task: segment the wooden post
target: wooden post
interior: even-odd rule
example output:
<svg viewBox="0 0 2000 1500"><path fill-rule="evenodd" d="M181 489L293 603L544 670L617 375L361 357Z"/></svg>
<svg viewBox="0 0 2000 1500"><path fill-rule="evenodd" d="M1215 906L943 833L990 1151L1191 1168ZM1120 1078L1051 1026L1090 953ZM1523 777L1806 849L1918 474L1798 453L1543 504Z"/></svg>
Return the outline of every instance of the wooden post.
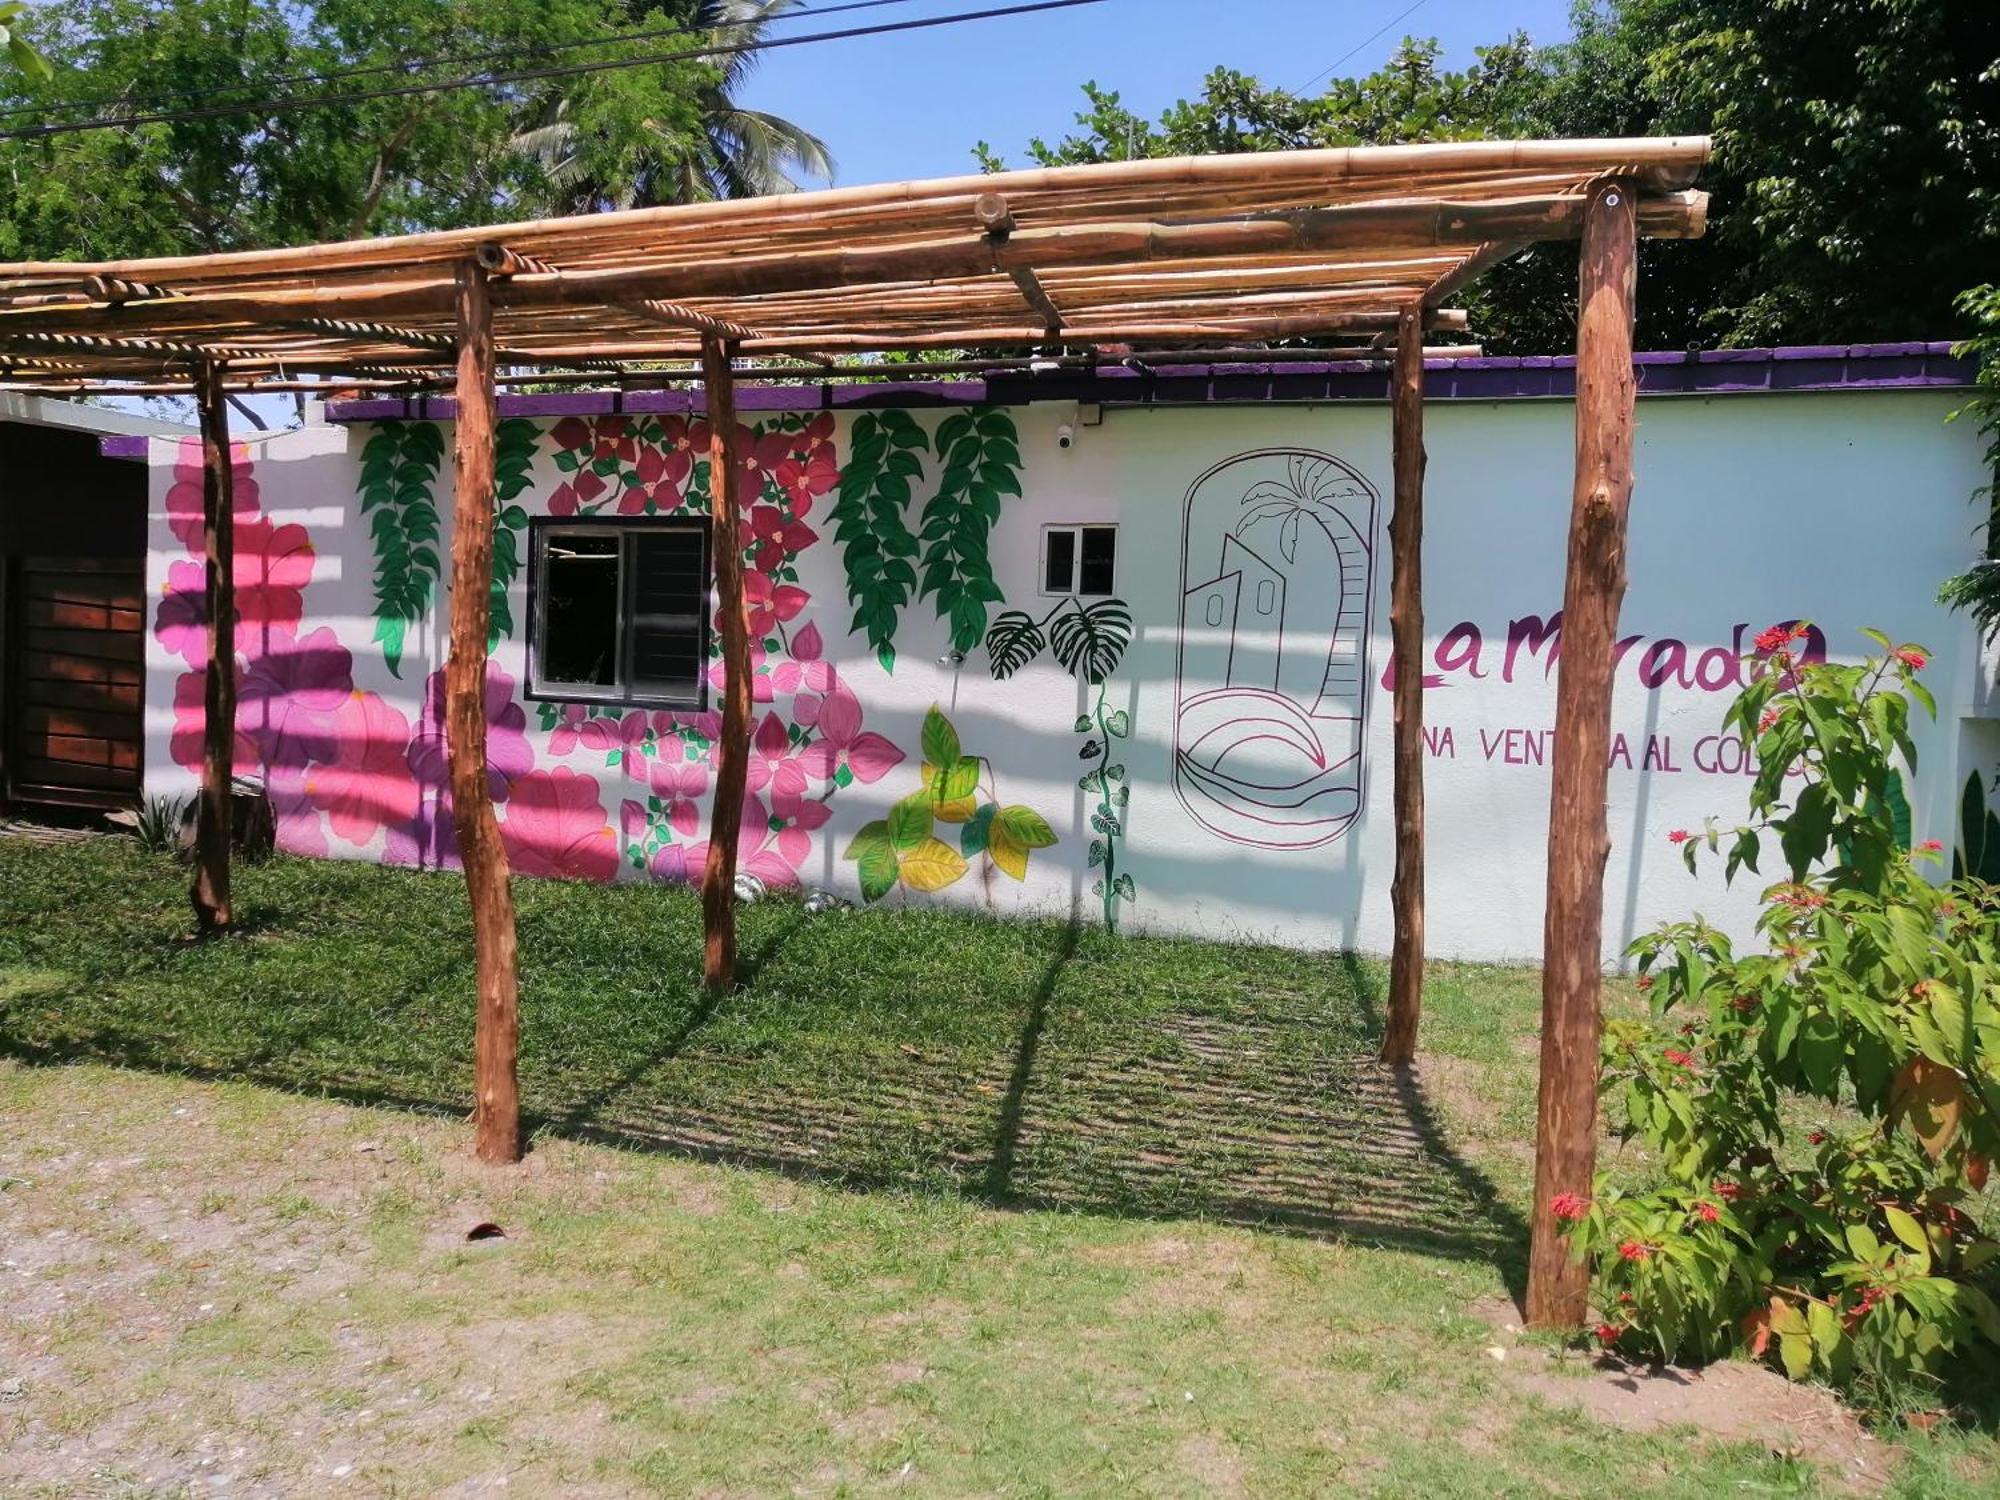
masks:
<svg viewBox="0 0 2000 1500"><path fill-rule="evenodd" d="M487 761L486 677L493 551L496 405L493 332L486 271L469 259L456 269L457 358L454 504L450 601L450 650L446 671L446 732L455 829L473 921L477 994L475 1037L475 1149L480 1160L516 1163L522 1157L517 1067L519 1033L515 919L507 858L490 797Z"/></svg>
<svg viewBox="0 0 2000 1500"><path fill-rule="evenodd" d="M1588 1270L1560 1238L1550 1205L1557 1194L1591 1195L1595 1168L1599 1066L1603 871L1608 851L1606 792L1615 640L1625 580L1625 540L1631 490L1635 389L1632 360L1636 224L1632 185L1613 180L1596 185L1590 197L1582 243L1578 335L1575 475L1559 658L1547 872L1541 1053L1532 1231L1526 1313L1531 1326L1580 1327L1588 1312Z"/></svg>
<svg viewBox="0 0 2000 1500"><path fill-rule="evenodd" d="M723 709L709 844L703 876L703 907L705 942L705 983L711 992L721 993L733 986L735 973L734 883L748 762L752 688L737 495L740 456L736 442L730 343L704 336L702 347L706 412L711 431L710 486L712 501L712 544L724 669Z"/></svg>
<svg viewBox="0 0 2000 1500"><path fill-rule="evenodd" d="M226 402L220 367L206 362L197 375L196 394L203 455L203 531L208 658L204 680L204 735L202 784L197 811L191 900L201 933L208 936L231 924L232 791L236 701L233 483Z"/></svg>
<svg viewBox="0 0 2000 1500"><path fill-rule="evenodd" d="M1414 1062L1421 1006L1425 936L1425 831L1422 692L1424 639L1421 582L1423 483L1426 458L1423 437L1423 310L1415 303L1400 312L1392 384L1394 506L1390 526L1392 564L1391 615L1395 677L1393 697L1393 752L1396 854L1392 891L1394 936L1382 1061L1400 1067Z"/></svg>

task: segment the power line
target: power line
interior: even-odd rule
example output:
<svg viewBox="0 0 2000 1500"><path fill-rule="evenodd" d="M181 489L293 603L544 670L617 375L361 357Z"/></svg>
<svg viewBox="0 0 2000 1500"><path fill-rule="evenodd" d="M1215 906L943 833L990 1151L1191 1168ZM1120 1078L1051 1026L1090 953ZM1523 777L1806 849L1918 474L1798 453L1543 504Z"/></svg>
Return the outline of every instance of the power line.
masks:
<svg viewBox="0 0 2000 1500"><path fill-rule="evenodd" d="M1294 92L1302 94L1399 23L1424 5L1428 0L1417 0L1410 5L1301 85Z"/></svg>
<svg viewBox="0 0 2000 1500"><path fill-rule="evenodd" d="M844 0L840 3L797 10L782 15L721 19L706 27L682 25L559 42L537 47L525 45L313 73L249 80L197 88L165 89L137 95L123 94L84 99L15 105L0 109L0 119L113 106L148 105L171 99L201 99L253 89L269 89L382 75L419 73L438 67L488 62L528 54L547 55L589 47L622 45L633 42L732 30L754 25L806 19L914 2L910 0Z"/></svg>
<svg viewBox="0 0 2000 1500"><path fill-rule="evenodd" d="M605 60L539 69L501 72L452 80L338 94L264 100L247 103L36 125L0 131L0 140L42 138L102 129L123 129L151 123L176 123L241 114L275 114L297 109L363 102L379 98L404 97L580 75L689 60L754 53L826 41L874 36L1095 4L1105 0L1038 0L983 10L752 42L730 43L634 58Z"/></svg>

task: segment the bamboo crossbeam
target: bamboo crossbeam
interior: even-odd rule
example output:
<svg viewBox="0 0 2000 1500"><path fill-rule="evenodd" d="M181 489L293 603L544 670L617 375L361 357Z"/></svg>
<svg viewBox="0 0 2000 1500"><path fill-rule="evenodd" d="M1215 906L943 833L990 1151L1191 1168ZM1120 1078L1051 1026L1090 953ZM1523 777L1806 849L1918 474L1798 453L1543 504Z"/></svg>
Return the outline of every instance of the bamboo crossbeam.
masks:
<svg viewBox="0 0 2000 1500"><path fill-rule="evenodd" d="M1010 272L1012 280L1031 309L1043 319L1046 337L1052 341L1060 335L1064 317L1032 269L1021 267Z"/></svg>
<svg viewBox="0 0 2000 1500"><path fill-rule="evenodd" d="M478 263L494 278L512 277L523 274L551 274L557 269L548 262L511 249L502 244L489 242L479 245L476 252Z"/></svg>
<svg viewBox="0 0 2000 1500"><path fill-rule="evenodd" d="M1162 159L1033 169L660 208L637 209L591 216L592 233L600 237L658 238L658 233L850 213L889 214L903 207L1001 194L1017 207L1064 195L1192 198L1200 192L1302 184L1321 201L1380 184L1474 173L1593 176L1619 168L1638 175L1648 189L1684 189L1710 154L1708 137L1681 137L1485 141ZM92 272L128 276L296 275L336 265L357 268L451 262L489 241L519 246L572 237L577 220L552 219L495 227L443 231L319 246L239 252L225 257L193 256L105 261L82 266L63 262L25 262L3 268L6 278L71 277Z"/></svg>

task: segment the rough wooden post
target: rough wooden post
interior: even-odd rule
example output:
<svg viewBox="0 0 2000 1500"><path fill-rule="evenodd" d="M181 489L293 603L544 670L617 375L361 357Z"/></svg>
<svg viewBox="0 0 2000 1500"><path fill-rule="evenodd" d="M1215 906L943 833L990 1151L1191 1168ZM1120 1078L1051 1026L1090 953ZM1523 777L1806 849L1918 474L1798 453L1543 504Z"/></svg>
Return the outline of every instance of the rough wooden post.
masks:
<svg viewBox="0 0 2000 1500"><path fill-rule="evenodd" d="M203 457L203 533L208 657L204 680L204 730L202 784L197 811L191 900L201 933L210 935L231 925L232 788L236 698L233 482L227 412L220 366L204 364L197 375L196 390Z"/></svg>
<svg viewBox="0 0 2000 1500"><path fill-rule="evenodd" d="M1414 304L1399 313L1392 391L1394 507L1390 524L1392 572L1390 612L1395 670L1393 701L1393 754L1396 852L1392 894L1394 936L1382 1061L1405 1067L1414 1061L1421 1008L1425 936L1425 831L1422 700L1424 635L1421 590L1423 483L1426 460L1423 438L1423 312Z"/></svg>
<svg viewBox="0 0 2000 1500"><path fill-rule="evenodd" d="M748 762L752 688L737 495L740 479L729 343L707 336L702 345L706 413L711 430L710 485L712 500L712 545L724 670L723 708L709 844L703 876L706 986L714 993L731 988L735 975L734 883Z"/></svg>
<svg viewBox="0 0 2000 1500"><path fill-rule="evenodd" d="M489 792L485 695L493 551L496 406L491 308L486 272L470 259L456 271L457 358L454 503L450 603L450 651L446 671L446 728L454 823L473 921L477 994L475 1037L475 1147L480 1160L505 1163L518 1161L522 1155L517 1067L519 1029L515 921L508 864Z"/></svg>
<svg viewBox="0 0 2000 1500"><path fill-rule="evenodd" d="M1588 1271L1560 1238L1550 1205L1557 1194L1591 1194L1597 1148L1603 870L1608 852L1606 797L1614 650L1625 579L1626 524L1632 485L1635 389L1632 359L1636 229L1634 196L1627 182L1600 183L1590 195L1582 243L1578 336L1575 475L1559 658L1547 872L1541 1053L1532 1231L1526 1313L1532 1326L1579 1327L1588 1313Z"/></svg>

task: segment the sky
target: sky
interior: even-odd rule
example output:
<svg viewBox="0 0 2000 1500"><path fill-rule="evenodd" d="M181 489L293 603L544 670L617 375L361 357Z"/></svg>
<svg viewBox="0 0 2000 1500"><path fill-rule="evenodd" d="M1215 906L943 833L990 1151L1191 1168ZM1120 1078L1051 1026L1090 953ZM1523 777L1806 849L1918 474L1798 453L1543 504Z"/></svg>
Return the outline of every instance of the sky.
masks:
<svg viewBox="0 0 2000 1500"><path fill-rule="evenodd" d="M742 97L750 107L779 114L820 134L837 160L837 183L848 185L950 175L976 170L970 147L983 138L1013 166L1029 165L1023 147L1036 134L1054 140L1071 127L1085 80L1120 92L1127 107L1149 116L1199 91L1204 74L1221 64L1295 91L1335 62L1341 74L1362 75L1382 65L1405 34L1439 39L1447 67L1463 69L1476 49L1520 29L1542 44L1565 39L1570 0L1394 0L1104 0L1098 4L910 32L784 48L762 55ZM883 21L993 8L1007 0L914 0L903 5L781 25L776 34L839 29Z"/></svg>

